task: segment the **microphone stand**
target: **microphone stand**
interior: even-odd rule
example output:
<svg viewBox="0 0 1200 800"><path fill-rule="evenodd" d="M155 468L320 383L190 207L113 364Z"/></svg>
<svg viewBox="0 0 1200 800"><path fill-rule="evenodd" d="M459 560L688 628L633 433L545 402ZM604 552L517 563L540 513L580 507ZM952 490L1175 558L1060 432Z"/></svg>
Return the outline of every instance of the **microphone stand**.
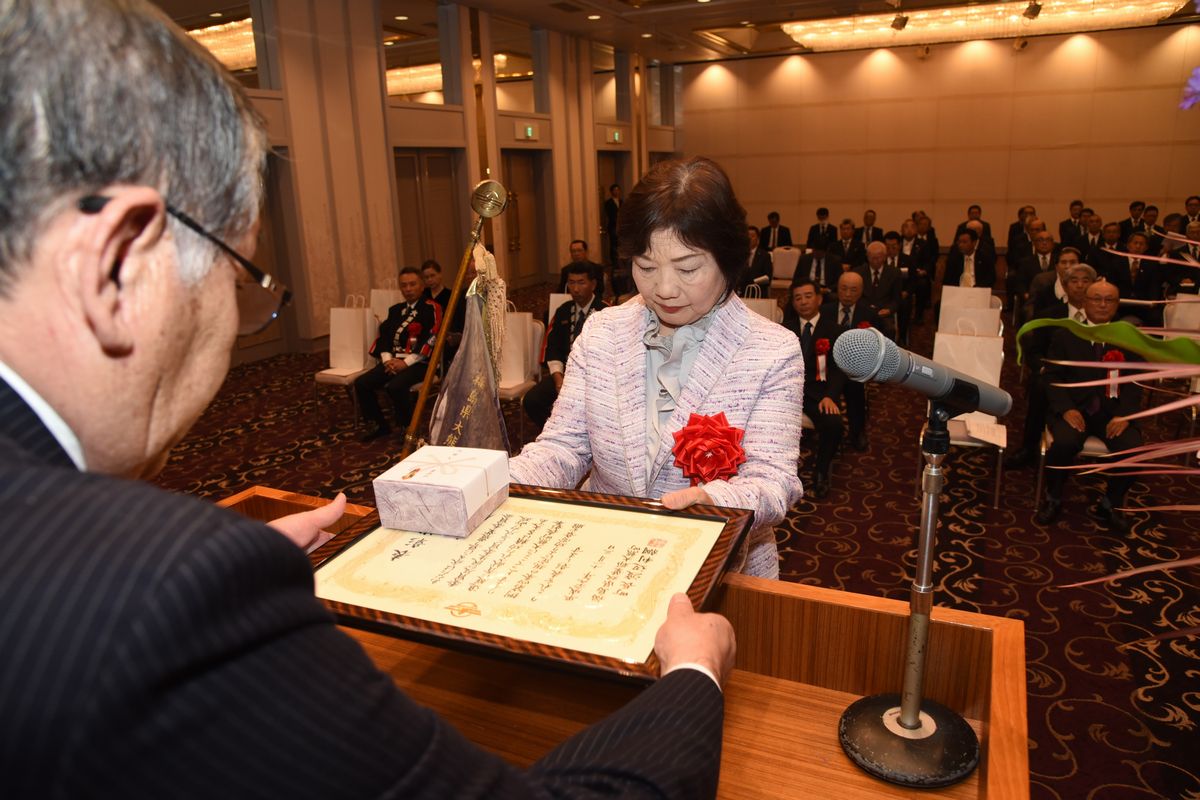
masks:
<svg viewBox="0 0 1200 800"><path fill-rule="evenodd" d="M923 494L916 569L910 596L910 618L902 694L882 694L861 698L846 709L839 722L839 738L846 755L867 773L899 785L929 788L947 786L966 778L979 763L980 746L975 732L961 715L934 701L922 698L924 670L933 594L932 569L940 496L944 481L942 463L951 445L947 423L952 417L978 407L979 394L976 386L957 380L949 396L931 402L927 427L921 443L925 462L922 481Z"/></svg>

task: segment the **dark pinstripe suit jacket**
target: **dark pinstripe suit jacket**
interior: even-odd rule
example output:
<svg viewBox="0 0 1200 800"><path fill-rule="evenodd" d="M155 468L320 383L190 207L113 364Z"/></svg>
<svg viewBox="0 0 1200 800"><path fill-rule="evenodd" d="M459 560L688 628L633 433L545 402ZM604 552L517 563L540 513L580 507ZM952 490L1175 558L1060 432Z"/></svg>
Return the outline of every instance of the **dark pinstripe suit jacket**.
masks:
<svg viewBox="0 0 1200 800"><path fill-rule="evenodd" d="M0 380L0 768L0 798L320 798L419 797L423 798L640 796L703 797L715 794L723 711L721 694L707 677L690 669L670 674L606 720L569 740L524 773L472 745L431 711L416 705L343 633L313 595L311 570L302 552L269 528L192 498L170 495L147 485L79 472L40 421L7 384Z"/></svg>

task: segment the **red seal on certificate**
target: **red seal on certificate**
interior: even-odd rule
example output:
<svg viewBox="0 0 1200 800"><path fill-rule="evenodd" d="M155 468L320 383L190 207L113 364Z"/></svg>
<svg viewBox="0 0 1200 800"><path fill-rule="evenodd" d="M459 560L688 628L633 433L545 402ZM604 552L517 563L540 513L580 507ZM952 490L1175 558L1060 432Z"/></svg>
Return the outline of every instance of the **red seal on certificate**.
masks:
<svg viewBox="0 0 1200 800"><path fill-rule="evenodd" d="M672 449L675 456L675 463L690 480L692 486L736 476L739 465L745 462L745 453L741 445L745 430L729 425L723 411L711 416L691 414L686 426L674 434L675 443Z"/></svg>
<svg viewBox="0 0 1200 800"><path fill-rule="evenodd" d="M1106 389L1106 396L1110 399L1116 399L1119 395L1119 389L1116 380L1120 374L1120 370L1108 370L1108 383ZM1102 360L1105 362L1125 362L1124 354L1118 350L1109 350L1103 356Z"/></svg>

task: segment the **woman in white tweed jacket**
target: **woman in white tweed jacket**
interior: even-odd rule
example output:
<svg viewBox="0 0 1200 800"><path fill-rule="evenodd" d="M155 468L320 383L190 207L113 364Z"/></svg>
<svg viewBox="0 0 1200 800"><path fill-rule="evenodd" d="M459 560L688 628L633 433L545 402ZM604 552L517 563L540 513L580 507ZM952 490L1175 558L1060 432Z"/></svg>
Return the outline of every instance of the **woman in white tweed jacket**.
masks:
<svg viewBox="0 0 1200 800"><path fill-rule="evenodd" d="M562 389L541 435L509 463L513 481L548 487L574 488L590 469L586 490L657 499L674 509L700 502L754 511L754 526L737 566L742 572L765 577L779 577L773 529L803 492L796 471L801 424L803 365L796 335L752 312L731 292L750 255L745 214L733 195L727 176L712 160L697 159L661 163L643 178L621 209L618 227L622 258L632 258L639 298L591 315L571 348ZM745 460L733 477L692 487L672 458L673 434L684 426L691 414L725 414L730 425L744 429Z"/></svg>

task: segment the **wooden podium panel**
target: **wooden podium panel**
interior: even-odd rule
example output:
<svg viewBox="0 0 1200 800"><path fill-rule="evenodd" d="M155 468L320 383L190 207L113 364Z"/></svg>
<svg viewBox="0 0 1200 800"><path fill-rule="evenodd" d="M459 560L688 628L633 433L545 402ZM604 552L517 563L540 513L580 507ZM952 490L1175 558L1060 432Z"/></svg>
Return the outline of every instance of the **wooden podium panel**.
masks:
<svg viewBox="0 0 1200 800"><path fill-rule="evenodd" d="M863 694L900 691L908 609L904 602L738 575L727 575L715 609L730 618L738 637L737 668L725 686L726 714L719 794L722 798L953 798L1029 798L1026 726L1023 624L1017 620L937 608L933 609L925 684L926 694L964 715L979 734L983 748L980 768L961 784L938 790L907 789L879 781L856 768L843 753L837 739L837 722L846 707ZM635 695L639 687L596 676L570 673L544 665L459 652L373 633L346 629L409 696L441 713L471 740L518 765L528 765L569 736L621 706ZM326 503L322 500L256 486L220 503L254 518L268 519ZM361 506L348 506L340 531L372 510Z"/></svg>

